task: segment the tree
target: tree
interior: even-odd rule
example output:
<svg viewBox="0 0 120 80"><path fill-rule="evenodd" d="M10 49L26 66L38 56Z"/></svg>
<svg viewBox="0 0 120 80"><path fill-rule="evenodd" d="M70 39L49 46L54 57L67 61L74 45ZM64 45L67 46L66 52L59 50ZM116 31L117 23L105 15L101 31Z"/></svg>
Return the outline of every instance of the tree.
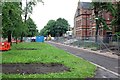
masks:
<svg viewBox="0 0 120 80"><path fill-rule="evenodd" d="M0 26L2 26L2 2L0 2ZM2 36L2 27L0 27L0 39Z"/></svg>
<svg viewBox="0 0 120 80"><path fill-rule="evenodd" d="M33 20L29 17L26 21L26 24L28 28L28 31L27 36L30 37L36 36L38 32L37 27Z"/></svg>
<svg viewBox="0 0 120 80"><path fill-rule="evenodd" d="M27 24L26 25L26 21L23 21L22 16L21 16L23 12L22 7L22 2L6 2L2 4L2 8L3 6L2 10L3 14L2 12L2 24L3 28L2 29L2 34L4 35L1 35L5 38L8 38L8 42L12 43L11 42L11 37L12 37L16 38L17 41L17 38L18 38L22 35L23 38L23 32L25 37L26 34L27 36L30 29L28 29L28 26L34 26L35 34L32 35L34 35L38 34L38 29L37 31L36 26L32 20L33 19L29 19ZM31 2L31 6L32 4L33 3L37 3L35 2ZM0 5L1 7L1 3ZM30 3L29 4L30 6Z"/></svg>
<svg viewBox="0 0 120 80"><path fill-rule="evenodd" d="M109 29L109 27L108 27L106 22L104 18L102 16L101 18L101 13L102 11L111 12L114 17L115 15L115 11L114 7L113 7L111 2L106 3L104 2L92 2L93 7L95 16L96 26L95 40L95 42L97 42L98 32L100 24L102 24L104 28L102 29Z"/></svg>
<svg viewBox="0 0 120 80"><path fill-rule="evenodd" d="M46 26L44 26L44 28L40 31L40 35L42 35L46 36L50 34L52 35L50 36L55 36L56 32L55 33L56 21L54 20L49 20Z"/></svg>
<svg viewBox="0 0 120 80"><path fill-rule="evenodd" d="M62 36L68 29L69 26L68 21L63 18L59 18L55 21L56 20L49 20L46 26L44 26L44 27L40 32L40 34L46 36L50 34L51 36L58 37Z"/></svg>
<svg viewBox="0 0 120 80"><path fill-rule="evenodd" d="M33 8L36 4L37 6L37 2L42 2L43 4L45 3L41 0L29 0L31 1L26 0L26 5L23 11L23 12L25 19L26 22L27 18L27 17L29 13L32 14Z"/></svg>
<svg viewBox="0 0 120 80"><path fill-rule="evenodd" d="M21 24L22 20L21 14L22 12L22 7L21 7L19 2L6 2L3 4L2 19L2 23L3 29L2 27L3 32L1 33L3 33L3 37L8 37L8 42L12 43L11 42L11 37L14 31L17 27L16 25L19 24Z"/></svg>
<svg viewBox="0 0 120 80"><path fill-rule="evenodd" d="M45 3L41 0L29 0L31 1L26 0L26 5L23 11L24 17L25 24L27 19L28 14L32 14L33 8L36 4L37 6L37 2L42 2L43 4ZM22 42L24 34L24 32L22 32L21 37L21 42Z"/></svg>
<svg viewBox="0 0 120 80"><path fill-rule="evenodd" d="M45 33L44 31L46 30L43 29L45 28L41 29L39 35L41 35L45 36L44 32Z"/></svg>
<svg viewBox="0 0 120 80"><path fill-rule="evenodd" d="M26 36L28 33L28 29L27 25L23 22L20 23L20 21L17 25L16 23L16 27L13 32L12 36L16 39L16 44L17 42L17 40L21 35L23 31Z"/></svg>
<svg viewBox="0 0 120 80"><path fill-rule="evenodd" d="M114 25L115 31L116 33L120 34L120 15L119 17L120 11L120 1L117 2L113 4L115 5L113 5L115 10L114 9L115 16L113 16L113 19L111 23L113 27Z"/></svg>
<svg viewBox="0 0 120 80"><path fill-rule="evenodd" d="M67 31L69 26L68 21L63 18L58 18L56 22L56 29L54 30L58 30L56 32L57 36L62 36L65 32L66 34L66 30Z"/></svg>

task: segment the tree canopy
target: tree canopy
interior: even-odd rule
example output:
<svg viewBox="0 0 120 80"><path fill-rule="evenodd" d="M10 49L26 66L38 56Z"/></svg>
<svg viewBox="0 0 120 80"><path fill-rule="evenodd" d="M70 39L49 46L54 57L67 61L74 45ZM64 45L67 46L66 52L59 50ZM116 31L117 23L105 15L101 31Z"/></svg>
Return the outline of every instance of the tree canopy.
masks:
<svg viewBox="0 0 120 80"><path fill-rule="evenodd" d="M16 39L21 37L21 36L22 35L23 38L23 36L33 36L38 35L38 32L37 27L33 20L29 17L30 18L26 19L26 22L24 21L22 17L23 13L22 6L21 2L4 2L2 5L3 9L2 7L2 37L7 38L8 38L8 42L11 42L11 38L13 37L16 38ZM23 34L25 35L23 35L22 34L25 33Z"/></svg>
<svg viewBox="0 0 120 80"><path fill-rule="evenodd" d="M22 25L22 16L21 18L22 10L22 5L21 7L19 2L6 2L3 4L2 15L2 23L3 29L2 27L3 32L1 33L3 33L3 37L8 37L8 42L11 42L11 36L16 29L18 29L18 27L22 27L20 28L24 27Z"/></svg>
<svg viewBox="0 0 120 80"><path fill-rule="evenodd" d="M62 36L65 32L66 34L66 32L68 29L69 25L68 21L63 18L59 18L55 21L56 20L49 20L46 26L44 26L44 28L40 31L40 35L42 35L46 36L50 34L52 36L57 37Z"/></svg>
<svg viewBox="0 0 120 80"><path fill-rule="evenodd" d="M32 37L38 35L38 32L37 27L33 20L29 17L26 22L28 29L27 37L28 35L28 37Z"/></svg>
<svg viewBox="0 0 120 80"><path fill-rule="evenodd" d="M95 38L95 42L97 42L98 30L100 25L102 24L104 30L108 30L111 28L109 27L108 26L105 19L101 16L102 12L105 11L107 12L105 13L110 12L114 18L115 14L116 16L116 10L112 4L112 2L106 2L108 3L104 2L92 2L92 5L94 10L95 18L97 18L96 21L96 31Z"/></svg>
<svg viewBox="0 0 120 80"><path fill-rule="evenodd" d="M115 32L119 33L120 36L120 1L119 1L117 2L113 5L113 6L115 10L114 13L115 11L115 16L113 16L113 19L111 23L113 27L114 25L115 27Z"/></svg>

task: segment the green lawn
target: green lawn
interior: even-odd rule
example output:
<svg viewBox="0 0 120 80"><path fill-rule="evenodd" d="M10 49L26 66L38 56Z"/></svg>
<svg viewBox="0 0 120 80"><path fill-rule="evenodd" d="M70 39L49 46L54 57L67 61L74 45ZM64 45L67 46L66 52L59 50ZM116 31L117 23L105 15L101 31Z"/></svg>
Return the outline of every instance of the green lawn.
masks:
<svg viewBox="0 0 120 80"><path fill-rule="evenodd" d="M63 64L68 67L70 68L71 72L67 72L66 70L66 72L56 73L40 74L28 74L30 75L26 74L25 75L15 74L8 74L10 75L4 74L2 75L4 79L5 78L82 78L93 77L95 74L96 66L93 65L87 61L80 58L74 56L65 51L61 50L46 43L38 43L32 42L34 43L25 43L13 44L12 49L9 51L3 52L2 55L2 63L34 63L38 62L47 63L59 63ZM39 50L16 50L16 48L35 48Z"/></svg>

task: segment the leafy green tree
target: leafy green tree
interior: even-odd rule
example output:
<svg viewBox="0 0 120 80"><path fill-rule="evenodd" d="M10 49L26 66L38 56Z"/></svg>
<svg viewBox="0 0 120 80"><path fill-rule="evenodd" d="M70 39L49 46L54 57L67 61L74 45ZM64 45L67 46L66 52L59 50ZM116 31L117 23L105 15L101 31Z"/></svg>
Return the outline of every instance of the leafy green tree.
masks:
<svg viewBox="0 0 120 80"><path fill-rule="evenodd" d="M3 37L8 37L8 42L11 42L11 37L14 31L17 27L16 25L19 24L21 24L22 20L21 13L22 15L22 5L21 7L19 2L6 2L3 4L2 15L2 23L3 29L2 27L3 32L1 33L3 33Z"/></svg>
<svg viewBox="0 0 120 80"><path fill-rule="evenodd" d="M115 9L114 11L115 15L114 17L113 15L113 19L111 23L113 27L114 25L115 31L118 35L119 33L120 35L120 15L119 17L120 11L120 1L117 2L113 5Z"/></svg>
<svg viewBox="0 0 120 80"><path fill-rule="evenodd" d="M28 16L28 14L32 14L33 8L36 4L37 5L38 2L42 2L43 4L45 3L41 0L28 0L30 1L26 0L26 7L25 5L23 12L25 24ZM23 39L24 34L25 36L24 32L22 32L21 37L21 43Z"/></svg>
<svg viewBox="0 0 120 80"><path fill-rule="evenodd" d="M62 36L65 32L66 34L66 30L67 31L69 26L68 21L63 18L58 18L56 22L56 29L55 30L57 31L55 31L57 35L58 36Z"/></svg>
<svg viewBox="0 0 120 80"><path fill-rule="evenodd" d="M92 4L94 11L95 16L96 20L95 18L96 24L96 29L95 38L95 42L97 42L98 32L100 24L102 24L104 28L102 29L109 29L109 27L107 25L106 21L102 16L101 18L101 13L102 11L111 12L114 17L115 15L115 10L111 2L106 3L104 2L92 2ZM94 1L95 0L93 0L93 1Z"/></svg>
<svg viewBox="0 0 120 80"><path fill-rule="evenodd" d="M2 2L0 2L0 26L2 26ZM0 39L2 36L2 27L0 27Z"/></svg>
<svg viewBox="0 0 120 80"><path fill-rule="evenodd" d="M45 30L45 34L49 35L50 33L51 36L55 36L56 32L55 33L56 21L54 20L49 20L46 26L45 25L46 32Z"/></svg>
<svg viewBox="0 0 120 80"><path fill-rule="evenodd" d="M41 0L28 0L30 1L26 0L26 5L23 11L23 12L25 19L26 22L27 18L27 17L29 13L32 14L33 8L36 4L37 6L38 1L39 2L45 3Z"/></svg>
<svg viewBox="0 0 120 80"><path fill-rule="evenodd" d="M23 31L26 36L28 33L28 26L23 22L20 23L16 24L16 27L13 32L12 36L16 39L16 44L17 42L17 40L21 35Z"/></svg>
<svg viewBox="0 0 120 80"><path fill-rule="evenodd" d="M44 26L44 28L40 31L40 35L42 35L46 36L50 34L52 35L50 36L55 36L55 30L54 30L56 25L56 21L54 20L49 20L46 26Z"/></svg>
<svg viewBox="0 0 120 80"><path fill-rule="evenodd" d="M37 27L33 20L29 17L26 22L28 28L28 32L27 36L31 37L36 36L38 32Z"/></svg>
<svg viewBox="0 0 120 80"><path fill-rule="evenodd" d="M44 28L40 30L40 35L47 36L48 34L48 30L45 29L47 28Z"/></svg>
<svg viewBox="0 0 120 80"><path fill-rule="evenodd" d="M68 21L63 18L62 20L62 18L58 18L55 22L55 20L49 20L46 26L44 26L44 28L40 31L40 35L42 35L46 36L50 34L51 36L58 37L62 36L68 29L69 26Z"/></svg>

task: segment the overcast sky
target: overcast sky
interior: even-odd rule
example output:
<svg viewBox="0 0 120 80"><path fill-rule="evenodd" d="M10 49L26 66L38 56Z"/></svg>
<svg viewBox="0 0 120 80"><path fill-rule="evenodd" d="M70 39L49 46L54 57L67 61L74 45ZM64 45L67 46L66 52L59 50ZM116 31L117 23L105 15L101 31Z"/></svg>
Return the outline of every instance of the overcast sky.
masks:
<svg viewBox="0 0 120 80"><path fill-rule="evenodd" d="M35 6L32 14L31 17L34 21L38 28L38 30L42 29L47 23L48 21L52 19L55 20L61 17L62 18L66 18L64 19L68 20L68 22L72 28L74 25L74 17L77 7L78 1L80 0L42 0L44 1L44 5L41 3L39 3ZM91 0L83 0L81 1L85 1L87 2Z"/></svg>

